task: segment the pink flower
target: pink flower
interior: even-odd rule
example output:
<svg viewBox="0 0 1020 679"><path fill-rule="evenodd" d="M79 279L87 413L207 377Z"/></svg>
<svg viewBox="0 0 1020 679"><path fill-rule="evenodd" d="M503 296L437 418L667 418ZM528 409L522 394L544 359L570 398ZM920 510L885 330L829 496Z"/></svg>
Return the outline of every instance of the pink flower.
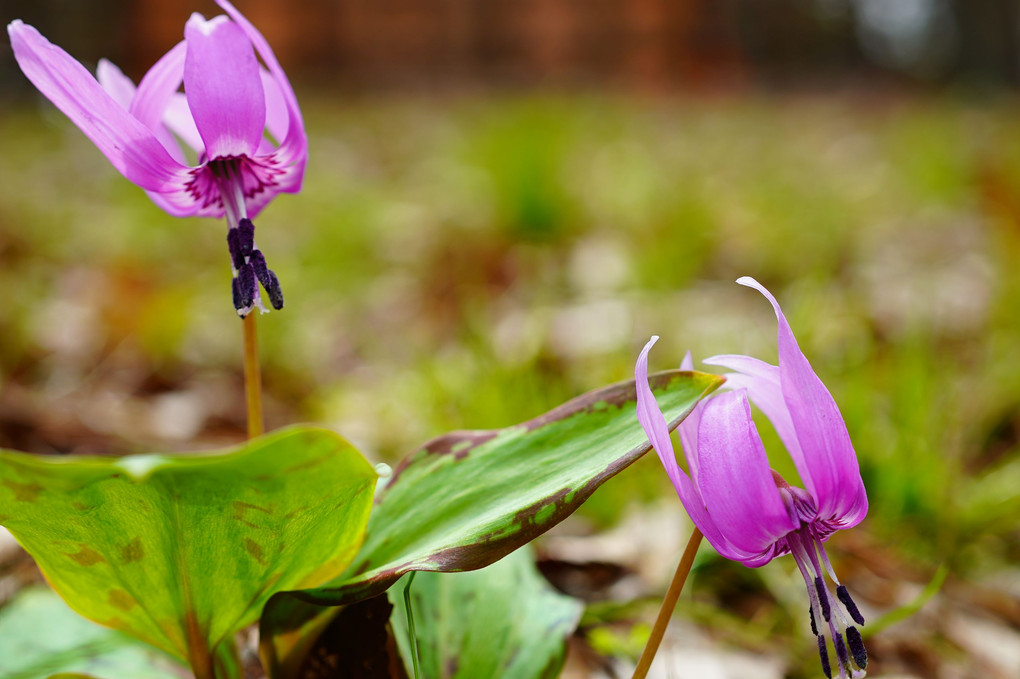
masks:
<svg viewBox="0 0 1020 679"><path fill-rule="evenodd" d="M262 35L226 0L216 1L228 14L208 20L196 13L185 23L185 39L165 54L136 86L116 66L103 59L97 70L98 80L66 52L45 39L36 29L16 19L7 26L15 58L28 79L87 135L120 173L145 190L154 202L172 216L226 216L233 273L234 306L242 317L256 307L264 310L256 279L262 284L274 308L282 308L283 299L278 280L255 245L252 219L277 193L300 191L307 158L307 140L300 110L291 85ZM197 165L189 165L179 140L197 155Z"/></svg>
<svg viewBox="0 0 1020 679"><path fill-rule="evenodd" d="M635 368L638 396L637 415L693 522L722 556L756 568L783 554L792 553L808 588L812 623L826 676L832 677L825 638L815 623L826 622L836 651L840 675L859 676L850 663L850 656L862 671L868 660L859 632L848 619L862 626L864 618L833 570L822 544L837 530L853 527L866 516L868 503L855 454L844 421L835 402L802 353L776 299L753 278L743 277L736 282L759 290L773 306L778 323L779 366L741 355L714 356L703 362L737 371L727 375L726 391L700 402L678 428L689 475L677 464L666 423L647 383L647 356L657 337L652 338L641 353ZM749 398L767 415L794 461L805 488L792 487L769 467L767 455L751 416ZM834 598L825 582L826 573L837 588ZM688 353L681 367L689 370L693 365Z"/></svg>

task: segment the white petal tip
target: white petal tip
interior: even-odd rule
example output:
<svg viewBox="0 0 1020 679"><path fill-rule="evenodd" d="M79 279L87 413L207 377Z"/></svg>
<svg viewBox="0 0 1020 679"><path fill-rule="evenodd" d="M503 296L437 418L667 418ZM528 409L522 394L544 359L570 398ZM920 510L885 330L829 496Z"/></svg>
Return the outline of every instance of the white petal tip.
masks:
<svg viewBox="0 0 1020 679"><path fill-rule="evenodd" d="M226 16L222 15L217 16L212 19L208 20L200 13L194 11L186 24L186 28L189 27L199 31L206 36L212 35L218 26L225 22L230 22Z"/></svg>
<svg viewBox="0 0 1020 679"><path fill-rule="evenodd" d="M652 347L658 340L660 336L652 335L648 341L644 346L641 352L641 357L646 359L647 355Z"/></svg>
<svg viewBox="0 0 1020 679"><path fill-rule="evenodd" d="M744 276L736 280L738 284L755 289L761 293L773 306L777 314L781 314L778 302L769 290L755 279L749 276Z"/></svg>

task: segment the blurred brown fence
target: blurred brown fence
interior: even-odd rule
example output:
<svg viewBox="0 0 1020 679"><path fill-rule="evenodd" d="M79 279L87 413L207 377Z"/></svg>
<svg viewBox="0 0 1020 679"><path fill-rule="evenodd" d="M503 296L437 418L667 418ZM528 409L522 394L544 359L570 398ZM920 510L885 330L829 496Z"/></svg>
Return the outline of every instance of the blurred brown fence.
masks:
<svg viewBox="0 0 1020 679"><path fill-rule="evenodd" d="M589 84L621 83L638 87L659 88L731 77L740 74L740 52L732 13L733 3L726 0L448 0L295 0L286 4L269 0L250 0L239 4L253 22L262 29L284 63L330 74L354 84L434 84L436 80L456 83ZM194 0L139 0L132 13L133 57L143 64L152 62L164 47L179 39L181 22L195 6Z"/></svg>
<svg viewBox="0 0 1020 679"><path fill-rule="evenodd" d="M653 91L721 84L873 77L889 74L932 83L958 77L1016 85L1020 68L1020 0L581 0L237 0L236 5L264 32L290 73L315 77L327 83L366 88L457 86L604 86ZM135 78L182 36L183 24L193 10L211 16L221 12L211 0L1 0L5 22L19 16L91 66L101 56L112 58ZM0 83L5 93L26 89L4 44L0 49Z"/></svg>

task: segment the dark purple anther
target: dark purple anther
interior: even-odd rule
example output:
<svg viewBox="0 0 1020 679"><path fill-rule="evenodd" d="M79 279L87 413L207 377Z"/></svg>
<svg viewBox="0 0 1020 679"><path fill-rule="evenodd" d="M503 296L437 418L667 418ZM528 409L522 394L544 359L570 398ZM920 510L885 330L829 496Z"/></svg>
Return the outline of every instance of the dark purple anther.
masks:
<svg viewBox="0 0 1020 679"><path fill-rule="evenodd" d="M846 609L855 622L860 625L864 625L865 621L857 606L850 596L845 585L841 585L836 589L837 597L843 604Z"/></svg>
<svg viewBox="0 0 1020 679"><path fill-rule="evenodd" d="M867 667L868 659L868 655L859 631L853 626L847 628L846 633L846 637L849 648L855 664L862 670Z"/></svg>
<svg viewBox="0 0 1020 679"><path fill-rule="evenodd" d="M242 305L239 307L235 305L238 310L249 307L253 304L257 290L254 272L250 264L246 264L239 269L237 278Z"/></svg>
<svg viewBox="0 0 1020 679"><path fill-rule="evenodd" d="M236 310L244 309L246 305L242 301L242 296L239 283L239 279L235 277L232 280L232 291L233 303Z"/></svg>
<svg viewBox="0 0 1020 679"><path fill-rule="evenodd" d="M813 611L813 606L809 606L809 612L811 628L812 633L816 636L820 635L819 634L816 623L815 617Z"/></svg>
<svg viewBox="0 0 1020 679"><path fill-rule="evenodd" d="M845 643L841 634L835 634L833 640L839 666L845 668L849 666L849 657Z"/></svg>
<svg viewBox="0 0 1020 679"><path fill-rule="evenodd" d="M239 241L238 241L240 253L245 257L249 257L254 249L254 234L255 228L253 222L247 218L243 218L239 220L237 229Z"/></svg>
<svg viewBox="0 0 1020 679"><path fill-rule="evenodd" d="M819 653L823 671L827 679L832 679L832 675L830 663L826 645L825 637L820 635L817 638Z"/></svg>
<svg viewBox="0 0 1020 679"><path fill-rule="evenodd" d="M268 288L270 280L268 267L264 256L262 252L256 249L251 252L249 261L253 268L255 275L264 288Z"/></svg>
<svg viewBox="0 0 1020 679"><path fill-rule="evenodd" d="M245 262L244 257L241 250L239 230L235 228L228 229L227 236L228 247L234 269L236 271L241 269Z"/></svg>
<svg viewBox="0 0 1020 679"><path fill-rule="evenodd" d="M266 291L272 306L275 310L281 310L284 305L284 301L281 287L277 277L272 270L267 270L269 281L267 285L264 281L263 286Z"/></svg>
<svg viewBox="0 0 1020 679"><path fill-rule="evenodd" d="M814 581L816 591L819 598L823 618L826 622L830 622L830 605L827 591L821 576L817 576Z"/></svg>
<svg viewBox="0 0 1020 679"><path fill-rule="evenodd" d="M264 256L259 249L255 249L251 254L249 262L258 280L262 285L266 292L274 309L279 310L283 308L283 299L282 290L278 279L274 272L268 268Z"/></svg>

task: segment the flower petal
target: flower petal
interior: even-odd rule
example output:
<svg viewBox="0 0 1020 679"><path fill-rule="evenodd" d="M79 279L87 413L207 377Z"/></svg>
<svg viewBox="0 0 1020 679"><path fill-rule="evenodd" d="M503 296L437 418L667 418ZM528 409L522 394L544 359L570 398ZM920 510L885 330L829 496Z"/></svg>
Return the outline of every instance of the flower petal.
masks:
<svg viewBox="0 0 1020 679"><path fill-rule="evenodd" d="M142 78L129 109L132 114L152 131L175 160L182 164L188 164L177 140L163 122L165 112L175 95L182 82L186 46L183 40L176 45L159 59ZM162 208L167 209L160 201L156 201Z"/></svg>
<svg viewBox="0 0 1020 679"><path fill-rule="evenodd" d="M261 190L251 195L246 194L245 203L249 218L254 219L269 202L279 193L295 193L301 190L305 165L301 163L285 167L280 169L280 174L275 177L273 184L265 187ZM276 155L272 155L268 157L270 162L274 159Z"/></svg>
<svg viewBox="0 0 1020 679"><path fill-rule="evenodd" d="M277 151L277 160L284 165L299 164L303 166L307 160L308 149L303 120L296 96L285 74L268 43L259 31L227 0L216 0L217 3L245 33L278 85L288 111L288 123L287 132ZM297 192L300 188L300 182L293 190Z"/></svg>
<svg viewBox="0 0 1020 679"><path fill-rule="evenodd" d="M266 103L258 63L250 41L243 30L225 16L219 16L207 21L200 14L194 13L185 26L186 54L183 77L188 105L204 143L208 159L237 156L254 157L263 135L266 119Z"/></svg>
<svg viewBox="0 0 1020 679"><path fill-rule="evenodd" d="M274 77L265 69L261 67L260 72L266 99L266 128L278 146L284 140L288 130L289 115L286 102L280 87Z"/></svg>
<svg viewBox="0 0 1020 679"><path fill-rule="evenodd" d="M125 75L119 68L107 59L99 59L96 76L98 81L105 91L126 110L130 107L136 88L132 80Z"/></svg>
<svg viewBox="0 0 1020 679"><path fill-rule="evenodd" d="M699 489L709 514L725 538L737 548L746 552L760 554L771 549L778 540L799 526L790 517L774 481L765 451L752 419L746 392L742 390L722 393L711 398L703 410L699 432Z"/></svg>
<svg viewBox="0 0 1020 679"><path fill-rule="evenodd" d="M683 473L676 461L674 451L665 419L655 400L648 383L648 353L659 337L653 335L641 352L635 367L635 383L637 402L637 417L674 486L678 486L678 479Z"/></svg>
<svg viewBox="0 0 1020 679"><path fill-rule="evenodd" d="M860 514L863 501L866 510L866 500L857 459L841 414L830 393L815 373L799 347L780 306L773 295L753 278L741 277L736 283L758 290L772 304L778 323L778 346L781 389L803 454L807 475L798 468L806 483L811 484L821 519L839 518L850 513Z"/></svg>
<svg viewBox="0 0 1020 679"><path fill-rule="evenodd" d="M200 159L204 151L204 145L187 104L186 96L177 92L168 102L163 115L163 124L183 141L190 148L198 154Z"/></svg>
<svg viewBox="0 0 1020 679"><path fill-rule="evenodd" d="M862 482L853 498L845 501L841 506L837 507L837 511L830 522L840 529L846 529L855 526L859 523L866 517L869 506L865 486Z"/></svg>
<svg viewBox="0 0 1020 679"><path fill-rule="evenodd" d="M145 189L161 191L176 189L189 170L173 160L152 132L130 114L115 98L111 96L87 70L63 50L49 42L33 27L16 20L7 25L15 58L28 79L90 139L116 168L129 180Z"/></svg>
<svg viewBox="0 0 1020 679"><path fill-rule="evenodd" d="M793 460L806 488L817 501L814 485L795 431L791 417L782 393L779 368L755 358L741 355L719 355L705 359L704 363L737 371L737 374L728 374L724 389L746 389L749 398L769 419Z"/></svg>
<svg viewBox="0 0 1020 679"><path fill-rule="evenodd" d="M694 368L692 356L689 350L685 354L680 365L680 370L687 371L692 371Z"/></svg>
<svg viewBox="0 0 1020 679"><path fill-rule="evenodd" d="M175 217L208 216L222 217L223 212L221 208L218 213L208 213L198 201L185 190L163 193L151 191L145 191L150 199L162 210Z"/></svg>
<svg viewBox="0 0 1020 679"><path fill-rule="evenodd" d="M135 96L131 104L130 111L133 115L150 129L154 130L161 126L166 108L182 83L187 44L181 41L160 58L148 71L140 82Z"/></svg>
<svg viewBox="0 0 1020 679"><path fill-rule="evenodd" d="M677 429L684 455L690 475L695 486L698 484L698 458L697 445L699 424L705 401L698 402L687 417L681 422ZM680 370L693 370L693 361L690 351L687 351L680 365Z"/></svg>
<svg viewBox="0 0 1020 679"><path fill-rule="evenodd" d="M638 418L677 492L684 507L692 521L718 552L725 557L736 560L743 560L754 556L736 548L728 542L706 510L704 501L693 482L676 463L674 452L665 420L655 400L648 383L647 356L659 336L653 336L642 351L635 367L635 382ZM695 410L703 405L700 401ZM685 361L689 361L689 354Z"/></svg>

